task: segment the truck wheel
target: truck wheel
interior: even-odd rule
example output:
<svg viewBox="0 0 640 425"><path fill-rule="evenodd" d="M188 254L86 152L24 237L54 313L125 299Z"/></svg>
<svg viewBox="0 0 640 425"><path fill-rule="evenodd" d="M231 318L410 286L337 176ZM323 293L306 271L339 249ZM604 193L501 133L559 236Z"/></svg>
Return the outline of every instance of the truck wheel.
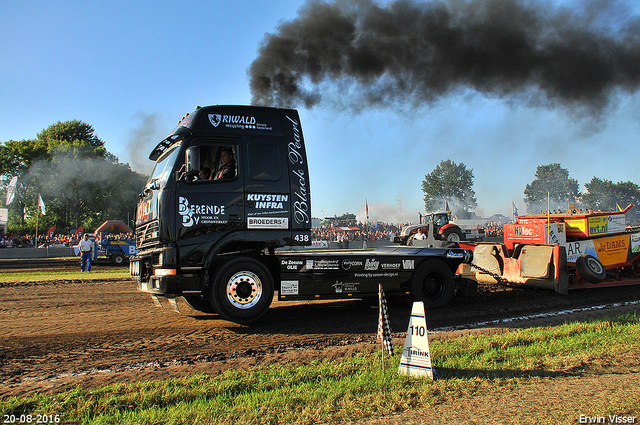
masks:
<svg viewBox="0 0 640 425"><path fill-rule="evenodd" d="M590 255L585 254L577 258L575 265L577 271L584 280L588 282L593 284L597 284L603 281L606 276L606 272L603 266L599 260L595 257Z"/></svg>
<svg viewBox="0 0 640 425"><path fill-rule="evenodd" d="M444 236L445 240L452 242L459 242L463 240L464 238L463 234L461 230L456 228L449 228L444 231Z"/></svg>
<svg viewBox="0 0 640 425"><path fill-rule="evenodd" d="M212 286L210 299L215 310L226 319L239 323L249 323L261 317L269 309L274 293L274 284L271 274L263 264L256 260L248 258L238 258L222 266L216 275Z"/></svg>
<svg viewBox="0 0 640 425"><path fill-rule="evenodd" d="M214 314L216 311L208 300L200 296L196 295L185 295L183 297L186 303L193 309L200 312L210 314Z"/></svg>
<svg viewBox="0 0 640 425"><path fill-rule="evenodd" d="M111 257L111 261L115 264L117 265L121 265L125 262L125 258L124 255L120 254L115 254Z"/></svg>
<svg viewBox="0 0 640 425"><path fill-rule="evenodd" d="M417 268L413 275L411 285L411 294L414 301L423 301L426 307L438 307L448 304L452 299L455 291L453 274L449 267L442 261L437 259L432 259L424 262Z"/></svg>

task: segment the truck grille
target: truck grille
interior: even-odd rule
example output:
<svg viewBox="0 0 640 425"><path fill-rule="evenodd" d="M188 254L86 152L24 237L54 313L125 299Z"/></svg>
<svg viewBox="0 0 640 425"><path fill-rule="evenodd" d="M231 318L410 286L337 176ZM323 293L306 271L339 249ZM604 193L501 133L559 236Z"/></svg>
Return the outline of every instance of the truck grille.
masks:
<svg viewBox="0 0 640 425"><path fill-rule="evenodd" d="M156 220L143 225L136 228L136 240L138 248L143 248L154 245L158 242L159 238L159 224L157 220Z"/></svg>

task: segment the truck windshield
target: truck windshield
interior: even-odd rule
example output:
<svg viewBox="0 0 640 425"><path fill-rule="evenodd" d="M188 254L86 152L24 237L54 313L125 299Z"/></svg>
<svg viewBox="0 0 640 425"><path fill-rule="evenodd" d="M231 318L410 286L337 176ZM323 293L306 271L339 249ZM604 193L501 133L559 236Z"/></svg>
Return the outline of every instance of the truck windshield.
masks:
<svg viewBox="0 0 640 425"><path fill-rule="evenodd" d="M149 182L157 182L160 188L164 187L165 184L171 172L177 156L178 154L181 141L178 141L169 148L157 161L152 174L151 178Z"/></svg>

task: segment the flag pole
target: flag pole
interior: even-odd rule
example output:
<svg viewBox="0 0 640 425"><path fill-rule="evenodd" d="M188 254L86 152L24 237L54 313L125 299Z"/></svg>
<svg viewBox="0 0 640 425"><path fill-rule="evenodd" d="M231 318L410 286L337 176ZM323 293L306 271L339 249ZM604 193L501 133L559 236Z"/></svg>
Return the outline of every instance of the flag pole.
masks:
<svg viewBox="0 0 640 425"><path fill-rule="evenodd" d="M36 220L36 248L37 246L38 228L38 224L40 212L42 212L43 215L46 214L45 205L40 194L38 196L38 202L37 209L38 207L38 212Z"/></svg>
<svg viewBox="0 0 640 425"><path fill-rule="evenodd" d="M38 212L36 218L36 231L34 244L34 248L37 248L38 246L38 226L40 211L40 207L38 206L37 208Z"/></svg>
<svg viewBox="0 0 640 425"><path fill-rule="evenodd" d="M369 199L365 198L365 221L364 230L363 243L362 247L363 249L367 249L367 240L369 233L369 222L368 224L369 217L368 204L368 200Z"/></svg>
<svg viewBox="0 0 640 425"><path fill-rule="evenodd" d="M548 200L547 219L547 228L546 235L545 239L546 239L545 243L548 243L550 238L550 234L551 230L550 225L550 191L548 191Z"/></svg>

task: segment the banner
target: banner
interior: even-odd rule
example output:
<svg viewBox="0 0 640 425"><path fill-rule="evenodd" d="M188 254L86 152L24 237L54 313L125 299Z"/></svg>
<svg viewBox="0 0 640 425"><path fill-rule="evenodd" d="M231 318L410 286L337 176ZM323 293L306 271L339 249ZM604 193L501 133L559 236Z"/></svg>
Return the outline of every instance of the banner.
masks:
<svg viewBox="0 0 640 425"><path fill-rule="evenodd" d="M44 203L42 199L40 193L39 196L38 205L43 215L46 215L46 208Z"/></svg>
<svg viewBox="0 0 640 425"><path fill-rule="evenodd" d="M427 376L433 380L434 372L431 361L426 320L423 301L416 301L413 305L399 368L398 372L414 376Z"/></svg>
<svg viewBox="0 0 640 425"><path fill-rule="evenodd" d="M15 197L16 190L17 184L17 176L14 176L10 181L10 182L7 188L6 201L6 205L7 205L11 204Z"/></svg>

